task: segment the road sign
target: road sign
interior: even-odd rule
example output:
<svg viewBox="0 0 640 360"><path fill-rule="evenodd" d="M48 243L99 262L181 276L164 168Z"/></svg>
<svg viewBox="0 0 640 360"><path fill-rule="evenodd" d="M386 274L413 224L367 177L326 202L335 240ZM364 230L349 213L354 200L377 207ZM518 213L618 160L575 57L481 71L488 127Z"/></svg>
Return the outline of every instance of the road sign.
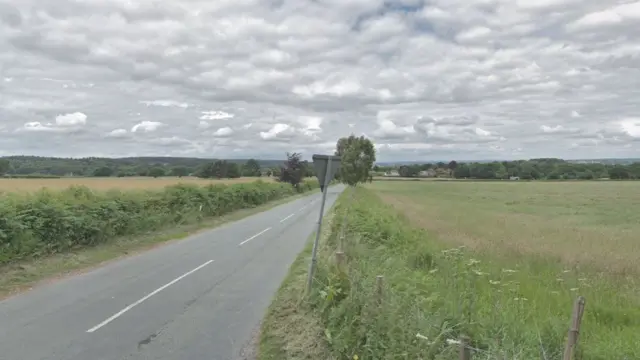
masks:
<svg viewBox="0 0 640 360"><path fill-rule="evenodd" d="M312 157L316 176L318 179L320 184L320 188L324 193L324 188L333 180L336 174L340 167L341 161L341 157L339 156L324 155L314 154Z"/></svg>
<svg viewBox="0 0 640 360"><path fill-rule="evenodd" d="M322 198L315 239L312 250L312 257L308 272L307 287L307 292L310 293L314 273L317 260L317 251L321 230L327 191L324 191L333 179L340 166L341 159L339 156L323 155L314 154L312 157L316 174L319 181L322 194Z"/></svg>

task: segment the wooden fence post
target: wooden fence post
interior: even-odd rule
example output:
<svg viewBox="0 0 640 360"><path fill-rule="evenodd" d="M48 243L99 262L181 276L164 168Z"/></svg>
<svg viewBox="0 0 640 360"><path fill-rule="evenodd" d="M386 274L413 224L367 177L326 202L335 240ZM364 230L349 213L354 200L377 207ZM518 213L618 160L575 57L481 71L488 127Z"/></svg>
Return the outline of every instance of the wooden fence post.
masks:
<svg viewBox="0 0 640 360"><path fill-rule="evenodd" d="M471 360L471 352L469 347L470 343L470 338L464 335L461 335L459 339L459 347L460 345L459 352L459 360Z"/></svg>
<svg viewBox="0 0 640 360"><path fill-rule="evenodd" d="M382 304L383 290L383 284L384 278L381 274L376 277L376 300L379 306L380 305Z"/></svg>
<svg viewBox="0 0 640 360"><path fill-rule="evenodd" d="M563 360L572 360L577 346L580 329L585 306L585 297L579 296L576 300L573 307L571 323L568 333L566 345Z"/></svg>
<svg viewBox="0 0 640 360"><path fill-rule="evenodd" d="M337 266L338 266L338 269L343 270L344 268L345 259L345 255L344 252L340 251L339 251L335 253Z"/></svg>

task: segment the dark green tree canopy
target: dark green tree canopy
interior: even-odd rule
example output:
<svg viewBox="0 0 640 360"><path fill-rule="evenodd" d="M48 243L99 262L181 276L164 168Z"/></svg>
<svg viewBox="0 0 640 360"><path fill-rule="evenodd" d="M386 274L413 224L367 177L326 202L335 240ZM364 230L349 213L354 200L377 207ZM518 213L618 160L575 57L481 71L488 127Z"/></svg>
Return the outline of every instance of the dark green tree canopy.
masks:
<svg viewBox="0 0 640 360"><path fill-rule="evenodd" d="M7 173L10 169L10 163L8 160L4 159L0 159L0 176L1 176Z"/></svg>
<svg viewBox="0 0 640 360"><path fill-rule="evenodd" d="M304 177L306 173L306 169L304 163L301 159L301 154L297 153L287 153L287 160L280 170L280 175L279 180L282 182L287 182L297 187Z"/></svg>
<svg viewBox="0 0 640 360"><path fill-rule="evenodd" d="M371 180L370 173L376 160L376 152L372 141L362 136L357 138L354 134L348 137L344 137L339 139L336 145L335 155L341 156L341 166L338 178L344 183L352 186Z"/></svg>
<svg viewBox="0 0 640 360"><path fill-rule="evenodd" d="M259 163L254 159L249 159L244 165L242 170L242 174L243 176L252 177L257 177L261 176L261 169Z"/></svg>

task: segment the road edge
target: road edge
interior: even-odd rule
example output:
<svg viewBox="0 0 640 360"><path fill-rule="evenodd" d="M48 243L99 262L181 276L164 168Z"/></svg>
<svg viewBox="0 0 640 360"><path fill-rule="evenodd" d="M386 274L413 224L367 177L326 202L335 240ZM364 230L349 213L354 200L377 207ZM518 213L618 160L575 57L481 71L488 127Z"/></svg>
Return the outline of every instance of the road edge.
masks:
<svg viewBox="0 0 640 360"><path fill-rule="evenodd" d="M314 231L308 238L306 246L291 265L287 274L276 293L256 333L247 346L254 346L253 349L243 350L243 353L253 355L253 357L244 357L240 360L313 360L322 359L333 360L328 348L324 334L324 327L320 318L311 308L304 297L307 279L307 273L316 232ZM324 217L319 246L326 242L331 234L333 220L336 214L335 210L342 199L343 191Z"/></svg>
<svg viewBox="0 0 640 360"><path fill-rule="evenodd" d="M138 236L118 238L104 244L67 253L54 255L43 258L24 261L0 267L0 301L7 299L30 290L36 287L76 275L104 266L109 263L179 241L184 240L190 236L228 224L291 202L320 192L318 188L307 192L272 201L253 208L242 209L219 217L210 218L202 221L160 230Z"/></svg>

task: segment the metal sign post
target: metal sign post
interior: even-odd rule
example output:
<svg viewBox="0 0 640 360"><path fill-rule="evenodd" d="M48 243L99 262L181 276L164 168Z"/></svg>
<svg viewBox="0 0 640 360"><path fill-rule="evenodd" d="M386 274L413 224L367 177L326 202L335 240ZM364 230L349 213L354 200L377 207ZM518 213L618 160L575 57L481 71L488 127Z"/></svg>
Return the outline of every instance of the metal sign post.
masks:
<svg viewBox="0 0 640 360"><path fill-rule="evenodd" d="M317 250L320 236L326 197L328 190L328 186L333 179L340 166L340 162L341 158L339 156L321 155L313 155L312 160L313 158L314 167L316 171L316 175L319 181L322 194L322 198L316 233L312 251L312 257L308 273L307 289L307 293L310 293L312 285L313 276L317 261Z"/></svg>

